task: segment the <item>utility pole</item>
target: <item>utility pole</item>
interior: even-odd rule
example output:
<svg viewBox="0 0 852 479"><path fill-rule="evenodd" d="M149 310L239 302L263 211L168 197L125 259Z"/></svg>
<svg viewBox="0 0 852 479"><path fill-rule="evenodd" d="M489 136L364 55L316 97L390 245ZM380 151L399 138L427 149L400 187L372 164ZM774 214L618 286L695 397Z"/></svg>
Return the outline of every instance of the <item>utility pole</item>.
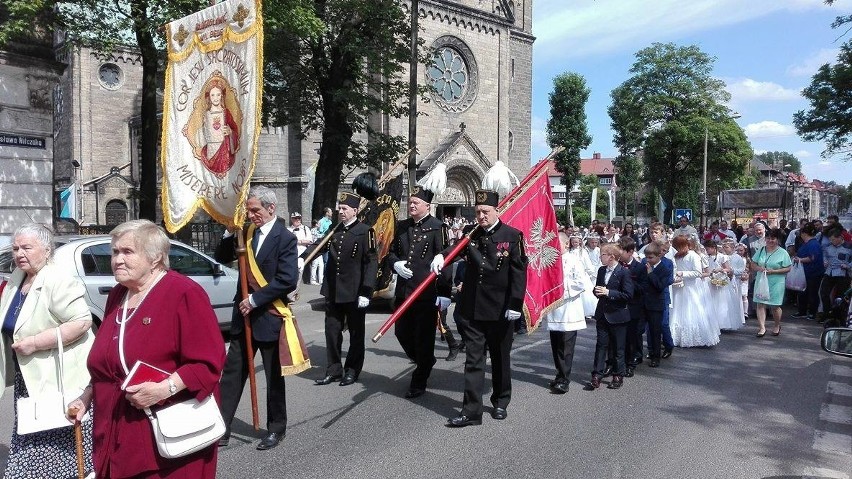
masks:
<svg viewBox="0 0 852 479"><path fill-rule="evenodd" d="M409 152L408 165L408 181L409 193L413 190L416 180L417 135L417 98L418 54L419 12L419 0L411 0L411 28L410 61L409 68L410 72L409 81L409 120L408 124L409 128L408 141Z"/></svg>

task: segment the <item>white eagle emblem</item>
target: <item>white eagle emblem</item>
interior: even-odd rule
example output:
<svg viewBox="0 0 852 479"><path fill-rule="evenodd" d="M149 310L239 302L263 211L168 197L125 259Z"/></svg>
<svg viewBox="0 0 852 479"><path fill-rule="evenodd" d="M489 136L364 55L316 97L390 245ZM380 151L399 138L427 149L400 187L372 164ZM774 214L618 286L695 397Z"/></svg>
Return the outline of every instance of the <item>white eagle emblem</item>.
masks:
<svg viewBox="0 0 852 479"><path fill-rule="evenodd" d="M540 278L542 271L549 268L554 265L559 257L559 251L549 244L557 235L552 231L544 231L543 218L537 218L533 224L529 236L529 241L525 241L525 248L527 249L528 265L537 272Z"/></svg>

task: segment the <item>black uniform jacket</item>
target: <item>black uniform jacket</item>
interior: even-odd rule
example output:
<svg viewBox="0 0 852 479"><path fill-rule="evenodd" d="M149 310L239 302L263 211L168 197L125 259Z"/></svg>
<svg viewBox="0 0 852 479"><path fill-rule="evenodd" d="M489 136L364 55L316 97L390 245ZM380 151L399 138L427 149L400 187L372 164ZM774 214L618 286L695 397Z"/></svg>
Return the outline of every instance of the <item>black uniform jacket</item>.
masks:
<svg viewBox="0 0 852 479"><path fill-rule="evenodd" d="M259 341L278 341L282 321L280 317L269 312L269 306L277 298L287 303L287 295L296 289L298 272L297 259L297 240L294 234L287 229L285 220L276 217L275 223L256 254L255 258L262 275L268 283L265 287L250 291L253 300L257 306L250 314L253 338ZM215 260L226 263L236 260L236 235L222 239L215 252ZM244 329L244 319L237 306L242 297L238 286L235 296L236 303L233 311L231 329L232 334L242 333ZM247 229L242 232L248 243Z"/></svg>
<svg viewBox="0 0 852 479"><path fill-rule="evenodd" d="M465 259L464 277L457 307L465 319L481 321L498 321L505 320L505 311L510 310L522 312L526 290L527 259L524 250L522 233L518 230L500 221L488 232L478 231L462 253ZM465 230L465 235L474 227L469 225ZM450 247L444 253L449 253Z"/></svg>
<svg viewBox="0 0 852 479"><path fill-rule="evenodd" d="M435 255L442 252L448 245L448 228L443 222L428 214L418 222L410 218L398 222L396 226L395 235L392 245L385 259L392 271L393 264L399 261L405 261L408 268L412 270L413 276L409 279L405 279L397 275L395 294L396 298L401 299L407 298L422 282L431 273L431 263ZM434 304L438 296L451 297L451 278L446 274L441 274L435 283L428 288L418 297L417 301L428 302Z"/></svg>
<svg viewBox="0 0 852 479"><path fill-rule="evenodd" d="M596 286L605 286L608 290L607 296L598 296L598 302L595 313L596 319L600 319L605 318L607 322L614 324L625 323L630 320L630 316L628 308L628 302L633 295L634 291L634 286L628 270L622 264L617 264L610 277L608 282L604 282L607 266L600 266L597 276Z"/></svg>
<svg viewBox="0 0 852 479"><path fill-rule="evenodd" d="M344 303L355 302L359 296L371 298L376 284L377 276L377 254L375 246L375 233L371 227L357 220L347 227L339 223L334 229L332 239L323 247L329 254L325 267L324 280L321 289L321 293L328 301L336 303ZM317 247L322 237L308 247L301 257L306 257Z"/></svg>
<svg viewBox="0 0 852 479"><path fill-rule="evenodd" d="M643 285L647 280L647 269L645 265L639 261L633 259L626 267L632 280L634 286L632 295L628 302L628 307L631 317L635 319L640 318L643 314L644 308L644 304L642 296Z"/></svg>

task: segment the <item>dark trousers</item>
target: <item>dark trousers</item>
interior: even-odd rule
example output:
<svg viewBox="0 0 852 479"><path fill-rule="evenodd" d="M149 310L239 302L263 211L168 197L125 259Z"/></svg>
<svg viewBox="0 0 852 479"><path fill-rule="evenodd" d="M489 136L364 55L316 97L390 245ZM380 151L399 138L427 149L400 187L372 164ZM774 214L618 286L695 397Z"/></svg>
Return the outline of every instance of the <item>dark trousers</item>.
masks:
<svg viewBox="0 0 852 479"><path fill-rule="evenodd" d="M352 373L357 378L362 370L365 356L365 315L366 309L357 309L357 302L343 303L326 302L325 330L327 361L326 374L330 376L341 376L343 372ZM343 328L348 328L349 332L350 346L346 357L345 366L341 365L342 359Z"/></svg>
<svg viewBox="0 0 852 479"><path fill-rule="evenodd" d="M647 343L650 357L653 359L660 359L662 346L663 324L663 317L664 311L653 311L645 309L645 317L647 321L648 329ZM664 308L668 309L668 305Z"/></svg>
<svg viewBox="0 0 852 479"><path fill-rule="evenodd" d="M671 302L670 292L667 288L664 294L665 300L662 322L662 335L664 348L671 351L674 347L669 321L670 317L670 310L669 305Z"/></svg>
<svg viewBox="0 0 852 479"><path fill-rule="evenodd" d="M836 288L837 295L841 295L849 286L850 279L846 276L823 276L819 290L822 303L823 313L823 317L828 318L834 306L832 300L832 293Z"/></svg>
<svg viewBox="0 0 852 479"><path fill-rule="evenodd" d="M822 276L813 276L811 277L806 277L806 287L805 291L798 292L797 296L798 314L803 315L809 314L814 316L818 311L820 300L820 283L822 279Z"/></svg>
<svg viewBox="0 0 852 479"><path fill-rule="evenodd" d="M410 389L426 389L428 379L431 373L432 368L436 361L434 353L435 343L435 334L438 318L438 308L431 302L415 302L398 320L395 325L395 335L407 356L416 363L416 367L412 375Z"/></svg>
<svg viewBox="0 0 852 479"><path fill-rule="evenodd" d="M573 360L577 335L577 331L549 331L551 347L556 371L555 381L569 381Z"/></svg>
<svg viewBox="0 0 852 479"><path fill-rule="evenodd" d="M484 390L486 355L486 348L491 358L492 372L492 392L490 400L494 407L506 408L511 400L511 376L510 355L514 332L514 322L506 320L488 321L467 320L463 322L465 328L466 356L464 378L464 391L463 406L461 414L469 416L478 416L482 414L482 397Z"/></svg>
<svg viewBox="0 0 852 479"><path fill-rule="evenodd" d="M278 342L265 342L253 341L252 359L259 350L262 360L267 387L267 432L281 434L285 432L287 421L285 383L281 371ZM236 412L248 374L248 365L254 366L253 361L249 362L246 357L245 332L232 336L227 355L225 366L220 384L221 402L220 408L228 431Z"/></svg>
<svg viewBox="0 0 852 479"><path fill-rule="evenodd" d="M624 375L625 371L625 347L627 328L627 323L611 324L603 317L596 318L597 339L593 374L598 375L602 374L606 365L610 341L614 342L615 354L614 375Z"/></svg>
<svg viewBox="0 0 852 479"><path fill-rule="evenodd" d="M459 349L463 343L463 339L457 339L454 335L450 327L447 322L448 310L440 311L440 319L443 330L442 337L446 342L449 349Z"/></svg>
<svg viewBox="0 0 852 479"><path fill-rule="evenodd" d="M644 316L641 311L631 311L631 318L626 327L625 356L626 363L633 368L643 356L642 336L645 328L644 323Z"/></svg>

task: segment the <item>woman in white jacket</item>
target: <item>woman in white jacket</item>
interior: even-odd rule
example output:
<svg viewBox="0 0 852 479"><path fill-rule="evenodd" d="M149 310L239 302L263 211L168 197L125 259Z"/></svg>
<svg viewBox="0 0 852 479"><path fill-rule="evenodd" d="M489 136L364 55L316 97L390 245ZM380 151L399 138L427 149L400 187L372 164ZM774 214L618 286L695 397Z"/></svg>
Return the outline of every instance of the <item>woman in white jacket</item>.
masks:
<svg viewBox="0 0 852 479"><path fill-rule="evenodd" d="M552 351L556 370L556 377L549 384L551 392L558 394L563 394L569 391L569 378L572 367L577 331L586 327L582 295L589 285L588 276L578 256L568 252L569 246L569 237L564 233L560 233L560 240L563 249L562 262L564 285L563 304L548 314L547 321Z"/></svg>

